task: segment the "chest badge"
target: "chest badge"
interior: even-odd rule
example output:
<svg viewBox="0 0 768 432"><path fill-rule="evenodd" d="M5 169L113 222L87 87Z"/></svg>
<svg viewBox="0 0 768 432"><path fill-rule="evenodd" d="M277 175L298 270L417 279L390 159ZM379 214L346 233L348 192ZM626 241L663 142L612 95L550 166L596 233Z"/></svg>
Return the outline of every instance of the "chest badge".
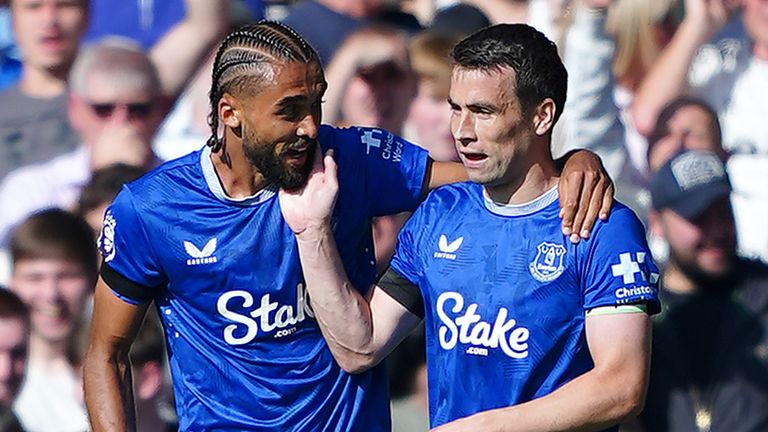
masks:
<svg viewBox="0 0 768 432"><path fill-rule="evenodd" d="M535 258L529 265L529 269L532 276L537 280L541 282L550 282L558 278L564 271L563 259L565 255L566 251L564 246L552 243L542 242L537 247L537 253Z"/></svg>

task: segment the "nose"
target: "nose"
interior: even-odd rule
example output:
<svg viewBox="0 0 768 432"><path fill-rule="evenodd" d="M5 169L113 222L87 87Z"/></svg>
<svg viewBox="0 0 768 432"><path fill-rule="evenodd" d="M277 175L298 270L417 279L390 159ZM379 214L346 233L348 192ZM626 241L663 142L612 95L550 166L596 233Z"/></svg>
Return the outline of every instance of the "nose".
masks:
<svg viewBox="0 0 768 432"><path fill-rule="evenodd" d="M57 25L59 18L59 14L58 7L55 2L47 2L40 6L42 7L40 12L42 21L44 27L53 27Z"/></svg>
<svg viewBox="0 0 768 432"><path fill-rule="evenodd" d="M297 136L302 137L308 138L313 140L317 138L319 127L319 116L315 114L308 114L302 119L297 128Z"/></svg>
<svg viewBox="0 0 768 432"><path fill-rule="evenodd" d="M474 119L471 112L464 110L460 112L454 112L452 116L451 125L452 133L455 140L463 146L467 146L472 142L476 141L477 137L476 138Z"/></svg>

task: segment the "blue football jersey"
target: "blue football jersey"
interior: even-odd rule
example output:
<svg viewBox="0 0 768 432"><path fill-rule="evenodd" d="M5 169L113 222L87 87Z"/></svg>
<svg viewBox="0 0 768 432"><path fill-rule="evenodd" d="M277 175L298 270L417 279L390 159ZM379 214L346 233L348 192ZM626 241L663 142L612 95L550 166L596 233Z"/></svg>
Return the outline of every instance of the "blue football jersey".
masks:
<svg viewBox="0 0 768 432"><path fill-rule="evenodd" d="M102 275L118 296L131 303L155 300L163 321L181 430L256 431L390 431L389 401L384 367L378 367L356 376L343 372L334 360L313 317L301 271L295 237L282 217L276 188L266 188L248 199L234 200L226 196L216 174L207 148L166 164L123 188L106 214L100 242L104 263ZM318 140L323 151L333 148L337 162L340 191L332 221L334 233L346 271L356 286L367 289L375 279L375 266L370 224L371 217L415 209L420 200L428 160L426 151L381 130L360 128L340 129L322 126Z"/></svg>
<svg viewBox="0 0 768 432"><path fill-rule="evenodd" d="M657 286L658 271L651 259L642 226L632 211L620 203L615 204L607 222L597 222L590 238L574 245L562 234L556 187L529 204L500 206L487 198L480 184L461 183L434 190L401 232L392 268L420 288L424 302L429 389L430 421L433 427L482 411L516 405L548 394L593 367L585 336L585 312L592 308L633 303L647 303L651 314L659 310Z"/></svg>

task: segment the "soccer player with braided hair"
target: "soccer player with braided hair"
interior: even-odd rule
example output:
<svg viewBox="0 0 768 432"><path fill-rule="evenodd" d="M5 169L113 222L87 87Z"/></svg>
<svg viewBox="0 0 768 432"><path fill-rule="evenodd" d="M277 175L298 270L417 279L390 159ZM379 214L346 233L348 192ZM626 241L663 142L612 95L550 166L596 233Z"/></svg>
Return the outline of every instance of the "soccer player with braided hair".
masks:
<svg viewBox="0 0 768 432"><path fill-rule="evenodd" d="M340 191L331 224L346 271L356 286L369 286L376 278L370 218L414 209L429 189L467 177L461 165L433 163L423 150L383 130L366 128L338 129L321 124L321 101L327 85L316 52L290 28L275 22L264 21L233 32L222 43L214 63L211 95L211 137L201 150L166 164L123 188L105 215L99 245L104 260L96 290L90 345L85 364L85 396L94 431L133 431L135 423L128 352L145 312L153 301L164 326L181 430L252 431L389 431L390 421L385 371L381 365L356 375L341 370L323 338L305 288L294 234L282 216L277 190L299 190L305 185L316 157L332 149L339 168ZM565 175L596 181L574 181L564 193L566 225L589 228L598 212L607 212L613 190L594 155L583 153L569 157Z"/></svg>

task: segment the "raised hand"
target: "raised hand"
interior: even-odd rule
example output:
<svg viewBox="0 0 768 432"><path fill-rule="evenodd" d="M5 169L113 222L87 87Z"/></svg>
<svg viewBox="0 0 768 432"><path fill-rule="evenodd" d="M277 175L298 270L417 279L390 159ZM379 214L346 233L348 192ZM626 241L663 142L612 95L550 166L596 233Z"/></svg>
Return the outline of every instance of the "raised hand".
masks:
<svg viewBox="0 0 768 432"><path fill-rule="evenodd" d="M740 0L685 0L685 16L684 23L695 26L703 32L710 36L714 34L718 31L725 25L736 8L740 4Z"/></svg>
<svg viewBox="0 0 768 432"><path fill-rule="evenodd" d="M337 168L333 156L333 150L329 150L323 157L319 145L315 152L315 157L312 170L304 187L294 191L279 190L279 200L283 216L287 223L296 235L300 236L311 232L315 230L329 227L331 217L334 207L338 192Z"/></svg>

